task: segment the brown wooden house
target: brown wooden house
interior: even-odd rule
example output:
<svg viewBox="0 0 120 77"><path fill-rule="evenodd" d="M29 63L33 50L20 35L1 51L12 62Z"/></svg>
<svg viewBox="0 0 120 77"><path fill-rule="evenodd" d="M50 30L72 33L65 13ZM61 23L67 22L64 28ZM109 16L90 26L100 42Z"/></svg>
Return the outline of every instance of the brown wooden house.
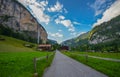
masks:
<svg viewBox="0 0 120 77"><path fill-rule="evenodd" d="M62 46L61 45L60 50L69 50L69 47L67 46Z"/></svg>
<svg viewBox="0 0 120 77"><path fill-rule="evenodd" d="M38 49L41 50L51 50L52 46L51 44L40 44L39 46L38 44Z"/></svg>

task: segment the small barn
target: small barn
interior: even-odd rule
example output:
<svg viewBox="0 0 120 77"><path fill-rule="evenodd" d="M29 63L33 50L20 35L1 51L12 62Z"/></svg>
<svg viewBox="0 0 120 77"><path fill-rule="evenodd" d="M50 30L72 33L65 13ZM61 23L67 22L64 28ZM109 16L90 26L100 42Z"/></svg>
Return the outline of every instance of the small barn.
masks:
<svg viewBox="0 0 120 77"><path fill-rule="evenodd" d="M40 44L39 46L38 44L38 49L41 50L51 50L52 46L51 44Z"/></svg>
<svg viewBox="0 0 120 77"><path fill-rule="evenodd" d="M69 47L67 46L62 46L61 45L60 50L69 50Z"/></svg>

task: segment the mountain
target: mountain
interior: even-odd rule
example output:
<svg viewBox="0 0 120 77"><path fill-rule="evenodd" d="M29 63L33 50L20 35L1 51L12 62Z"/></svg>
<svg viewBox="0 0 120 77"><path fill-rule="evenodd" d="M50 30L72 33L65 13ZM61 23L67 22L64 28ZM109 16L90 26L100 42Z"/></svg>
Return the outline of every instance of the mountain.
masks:
<svg viewBox="0 0 120 77"><path fill-rule="evenodd" d="M89 39L89 43L92 44L96 44L108 42L118 39L120 39L120 16L118 16L116 17L111 20L107 22L105 22L97 26L90 31Z"/></svg>
<svg viewBox="0 0 120 77"><path fill-rule="evenodd" d="M53 45L57 44L57 41L49 39L48 38L48 43Z"/></svg>
<svg viewBox="0 0 120 77"><path fill-rule="evenodd" d="M92 44L90 45L94 44L94 46L98 44L101 44L101 42L103 46L104 45L106 44L108 47L109 45L113 46L118 44L120 40L120 16L118 16L114 18L107 22L105 22L93 28L91 31L81 35L75 38L68 40L67 40L63 42L62 41L62 45L68 45L66 46L77 47L75 46L79 47L86 44L87 45L88 44ZM119 48L120 43L118 46ZM99 45L98 47L100 48Z"/></svg>
<svg viewBox="0 0 120 77"><path fill-rule="evenodd" d="M61 43L63 45L74 47L80 45L87 44L88 42L88 40L89 32L82 34L75 38L67 40Z"/></svg>
<svg viewBox="0 0 120 77"><path fill-rule="evenodd" d="M47 34L46 30L42 27L42 25L37 22L37 21L33 16L23 5L18 2L16 1L18 0L0 0L0 27L3 26L8 28L8 27L14 31L14 32L21 33L25 36L25 38L31 37L32 38L37 39L37 32L39 28L40 33L40 37L42 41L42 43L46 43L47 41Z"/></svg>

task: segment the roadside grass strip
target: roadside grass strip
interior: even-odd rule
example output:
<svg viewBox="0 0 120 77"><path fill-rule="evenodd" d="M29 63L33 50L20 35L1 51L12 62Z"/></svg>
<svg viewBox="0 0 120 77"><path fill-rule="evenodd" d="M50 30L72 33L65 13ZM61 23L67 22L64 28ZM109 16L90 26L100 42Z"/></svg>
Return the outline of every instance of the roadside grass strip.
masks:
<svg viewBox="0 0 120 77"><path fill-rule="evenodd" d="M34 57L42 57L48 55L46 54L51 54L51 52L0 52L0 77L33 77L34 73L34 65L33 61ZM54 55L52 55L48 60L46 63L46 58L42 58L42 59L37 61L37 67L38 77L42 77L42 73L43 74L45 69L50 65Z"/></svg>
<svg viewBox="0 0 120 77"><path fill-rule="evenodd" d="M103 60L101 59L88 57L86 62L86 57L85 56L81 56L73 54L69 53L71 52L65 52L67 53L63 53L70 57L82 63L91 67L96 70L97 70L109 76L110 77L120 77L120 68L119 70L120 66L120 62L116 62L105 60Z"/></svg>

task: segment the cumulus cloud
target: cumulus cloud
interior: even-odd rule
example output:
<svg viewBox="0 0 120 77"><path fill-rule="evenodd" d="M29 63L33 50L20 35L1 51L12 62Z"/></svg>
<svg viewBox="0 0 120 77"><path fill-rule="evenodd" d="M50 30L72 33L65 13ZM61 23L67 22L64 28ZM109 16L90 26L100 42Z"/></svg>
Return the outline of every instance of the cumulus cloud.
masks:
<svg viewBox="0 0 120 77"><path fill-rule="evenodd" d="M59 4L61 3L57 1L55 5L50 7L49 9L48 7L48 11L51 12L62 12L63 5L61 4Z"/></svg>
<svg viewBox="0 0 120 77"><path fill-rule="evenodd" d="M36 8L38 7L32 6L30 5L29 7L31 8L33 13L35 16L40 22L44 22L44 23L48 24L50 20L50 17L48 15L44 14L43 9L38 8L40 9Z"/></svg>
<svg viewBox="0 0 120 77"><path fill-rule="evenodd" d="M60 23L64 25L66 28L67 26L67 28L72 26L72 24L70 20L62 20Z"/></svg>
<svg viewBox="0 0 120 77"><path fill-rule="evenodd" d="M102 18L97 20L97 22L93 24L93 28L94 27L101 24L101 23L106 22L119 15L120 15L120 0L117 0L117 1L113 3L110 7L111 8L109 8L103 13L103 17Z"/></svg>
<svg viewBox="0 0 120 77"><path fill-rule="evenodd" d="M38 21L42 22L46 24L48 24L50 21L50 16L46 14L45 13L46 6L48 5L48 1L42 1L38 2L35 0L26 0L22 1L24 0L19 0L19 2L20 2L26 6L34 16L35 17L39 20Z"/></svg>
<svg viewBox="0 0 120 77"><path fill-rule="evenodd" d="M61 24L67 28L69 29L67 30L72 32L76 30L75 29L73 25L71 20L67 19L66 20L64 16L60 16L56 19L55 20L56 24Z"/></svg>
<svg viewBox="0 0 120 77"><path fill-rule="evenodd" d="M62 30L60 29L57 31L62 32Z"/></svg>
<svg viewBox="0 0 120 77"><path fill-rule="evenodd" d="M58 17L61 19L65 19L65 17L61 15Z"/></svg>
<svg viewBox="0 0 120 77"><path fill-rule="evenodd" d="M81 23L74 21L73 24L77 25L81 25Z"/></svg>
<svg viewBox="0 0 120 77"><path fill-rule="evenodd" d="M97 0L92 4L89 6L93 8L95 12L95 16L96 16L103 13L105 10L105 8L107 8L112 4L112 0Z"/></svg>
<svg viewBox="0 0 120 77"><path fill-rule="evenodd" d="M61 34L57 32L58 33L48 33L49 35L55 38L62 38L63 36L63 34Z"/></svg>

